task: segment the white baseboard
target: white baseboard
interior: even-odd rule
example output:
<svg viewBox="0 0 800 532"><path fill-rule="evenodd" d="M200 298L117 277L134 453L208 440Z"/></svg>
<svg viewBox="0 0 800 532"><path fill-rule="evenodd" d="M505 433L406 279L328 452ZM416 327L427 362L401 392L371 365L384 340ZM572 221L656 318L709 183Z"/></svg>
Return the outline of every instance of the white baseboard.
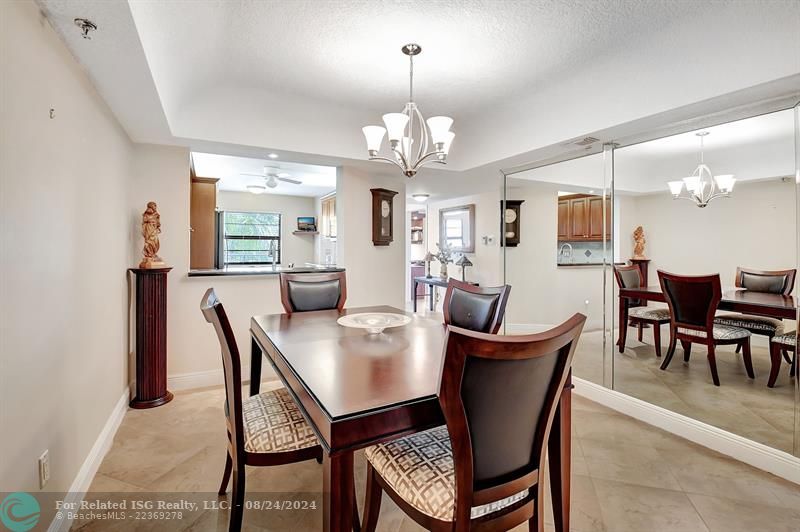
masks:
<svg viewBox="0 0 800 532"><path fill-rule="evenodd" d="M103 428L69 488L69 490L64 499L65 503L79 505L87 492L105 456L111 447L115 435L127 410L130 399L130 390L126 388L124 392L114 407ZM48 532L65 532L69 530L73 521L65 517L60 519L54 519L48 528ZM61 512L66 517L68 512Z"/></svg>
<svg viewBox="0 0 800 532"><path fill-rule="evenodd" d="M634 418L755 467L800 485L800 458L732 433L599 385L579 378L573 378L576 394Z"/></svg>
<svg viewBox="0 0 800 532"><path fill-rule="evenodd" d="M169 375L167 384L169 390L173 391L193 389L214 386L219 386L224 384L224 377L223 370L220 368L212 370ZM249 383L250 367L246 366L241 368L242 382Z"/></svg>

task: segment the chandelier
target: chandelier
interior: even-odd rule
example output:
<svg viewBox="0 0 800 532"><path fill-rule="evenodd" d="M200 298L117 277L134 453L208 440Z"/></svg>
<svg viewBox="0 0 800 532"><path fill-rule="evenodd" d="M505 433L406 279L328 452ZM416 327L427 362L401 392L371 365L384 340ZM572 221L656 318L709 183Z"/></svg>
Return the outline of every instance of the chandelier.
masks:
<svg viewBox="0 0 800 532"><path fill-rule="evenodd" d="M409 57L410 66L409 75L409 100L402 112L384 114L382 118L385 126L367 126L362 129L366 139L369 159L388 161L398 166L405 175L411 179L420 167L433 162L445 164L451 143L455 135L450 129L454 119L444 116L434 116L425 121L413 98L413 58L421 52L421 47L416 44L408 44L402 47L402 52ZM383 139L387 132L391 151L393 156L387 157L379 155Z"/></svg>
<svg viewBox="0 0 800 532"><path fill-rule="evenodd" d="M733 175L728 174L714 176L709 168L704 162L704 137L709 135L709 131L702 131L695 134L700 138L700 163L691 175L682 180L667 182L674 199L687 199L695 202L698 207L705 208L711 201L720 197L729 197L734 187L736 181Z"/></svg>

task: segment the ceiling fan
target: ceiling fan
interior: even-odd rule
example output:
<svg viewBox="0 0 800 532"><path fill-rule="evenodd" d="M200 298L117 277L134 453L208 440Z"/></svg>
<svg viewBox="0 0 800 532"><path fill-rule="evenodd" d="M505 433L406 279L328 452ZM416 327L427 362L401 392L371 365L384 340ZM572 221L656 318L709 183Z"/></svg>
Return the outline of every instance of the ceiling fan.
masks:
<svg viewBox="0 0 800 532"><path fill-rule="evenodd" d="M297 185L302 184L302 182L294 179L289 178L290 174L286 172L281 172L279 167L264 165L262 174L243 173L240 175L261 177L265 180L263 185L258 184L250 185L246 187L249 192L256 194L261 194L265 192L267 187L272 188L277 187L279 181L285 182Z"/></svg>

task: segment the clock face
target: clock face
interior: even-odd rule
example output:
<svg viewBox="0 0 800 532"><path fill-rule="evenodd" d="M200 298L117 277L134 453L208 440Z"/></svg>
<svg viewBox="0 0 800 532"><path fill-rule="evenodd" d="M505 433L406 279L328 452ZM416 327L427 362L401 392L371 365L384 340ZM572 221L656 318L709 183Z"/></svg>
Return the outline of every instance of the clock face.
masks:
<svg viewBox="0 0 800 532"><path fill-rule="evenodd" d="M390 213L390 205L388 201L386 200L382 200L381 203L381 214L383 218L388 218L388 217Z"/></svg>
<svg viewBox="0 0 800 532"><path fill-rule="evenodd" d="M505 222L505 223L510 224L517 220L517 214L515 210L506 208L504 216Z"/></svg>

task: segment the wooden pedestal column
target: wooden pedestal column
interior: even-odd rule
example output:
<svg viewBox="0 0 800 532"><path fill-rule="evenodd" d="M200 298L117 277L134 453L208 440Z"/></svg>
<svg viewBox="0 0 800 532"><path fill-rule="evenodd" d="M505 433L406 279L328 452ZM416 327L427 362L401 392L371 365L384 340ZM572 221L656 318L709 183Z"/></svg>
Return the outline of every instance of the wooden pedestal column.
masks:
<svg viewBox="0 0 800 532"><path fill-rule="evenodd" d="M648 272L650 259L640 259L630 258L630 264L638 266L641 272L643 286L649 286Z"/></svg>
<svg viewBox="0 0 800 532"><path fill-rule="evenodd" d="M135 320L136 366L136 394L129 407L140 409L157 407L171 401L174 395L167 390L167 275L172 267L147 269L133 268L129 270L135 274Z"/></svg>

